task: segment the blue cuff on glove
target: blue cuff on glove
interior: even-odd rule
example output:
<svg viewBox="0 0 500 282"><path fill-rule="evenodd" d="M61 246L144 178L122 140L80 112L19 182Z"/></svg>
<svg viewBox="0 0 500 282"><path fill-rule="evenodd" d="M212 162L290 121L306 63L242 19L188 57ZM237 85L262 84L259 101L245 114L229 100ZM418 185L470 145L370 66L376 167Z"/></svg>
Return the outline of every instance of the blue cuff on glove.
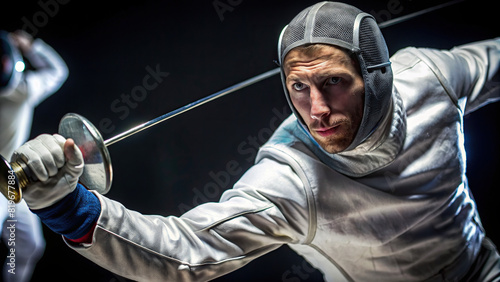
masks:
<svg viewBox="0 0 500 282"><path fill-rule="evenodd" d="M86 235L97 221L101 211L101 206L99 200L93 193L89 191L82 185L78 184L75 190L56 203L49 207L37 210L31 210L39 217L43 223L53 231L64 236L69 239L77 239Z"/></svg>

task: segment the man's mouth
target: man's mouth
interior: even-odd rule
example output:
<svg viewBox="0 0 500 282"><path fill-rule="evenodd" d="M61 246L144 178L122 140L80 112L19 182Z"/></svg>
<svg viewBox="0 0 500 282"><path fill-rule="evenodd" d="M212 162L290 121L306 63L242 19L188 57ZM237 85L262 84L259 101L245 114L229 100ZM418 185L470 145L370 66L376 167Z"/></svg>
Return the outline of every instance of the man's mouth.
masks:
<svg viewBox="0 0 500 282"><path fill-rule="evenodd" d="M314 130L320 135L320 136L325 137L335 134L339 129L340 128L340 124L337 124L331 127L323 128L318 128Z"/></svg>

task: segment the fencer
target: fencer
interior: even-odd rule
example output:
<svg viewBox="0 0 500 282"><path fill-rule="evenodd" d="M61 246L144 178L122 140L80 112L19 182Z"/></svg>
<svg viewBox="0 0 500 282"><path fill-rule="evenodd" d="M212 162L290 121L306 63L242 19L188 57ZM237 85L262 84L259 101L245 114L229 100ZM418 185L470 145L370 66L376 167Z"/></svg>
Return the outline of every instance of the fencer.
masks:
<svg viewBox="0 0 500 282"><path fill-rule="evenodd" d="M68 75L68 69L64 61L54 49L40 39L33 39L31 35L21 31L12 32L0 31L1 80L0 85L0 155L9 159L14 150L23 144L30 136L32 120L35 108L48 97L57 92L66 80ZM11 225L6 221L10 219L15 220L15 237L17 245L15 247L15 270L7 263L11 263L9 257L5 262L3 270L3 281L30 281L33 272L36 264L43 254L45 243L40 222L37 216L33 215L24 202L16 205L14 218L10 218L8 201L2 196L0 202L0 219L2 223L2 238L9 251L13 247L9 238L11 234L6 228ZM30 66L28 70L23 57Z"/></svg>
<svg viewBox="0 0 500 282"><path fill-rule="evenodd" d="M95 192L90 192L77 182L83 166L81 153L71 140L57 135L42 135L17 149L12 160L23 159L41 181L28 187L24 193L27 204L49 228L62 235L69 247L101 266L126 278L142 281L197 281L213 279L239 268L251 261L286 244L322 272L326 281L492 281L500 278L500 262L497 250L484 231L465 174L465 156L463 130L463 117L489 102L499 100L498 71L500 64L500 38L467 44L446 51L408 47L390 57L383 37L373 17L349 5L333 2L321 2L302 10L283 30L279 38L278 53L284 91L293 114L284 121L266 144L261 147L254 164L232 188L224 192L219 202L199 205L179 217L146 215L128 209L121 204Z"/></svg>

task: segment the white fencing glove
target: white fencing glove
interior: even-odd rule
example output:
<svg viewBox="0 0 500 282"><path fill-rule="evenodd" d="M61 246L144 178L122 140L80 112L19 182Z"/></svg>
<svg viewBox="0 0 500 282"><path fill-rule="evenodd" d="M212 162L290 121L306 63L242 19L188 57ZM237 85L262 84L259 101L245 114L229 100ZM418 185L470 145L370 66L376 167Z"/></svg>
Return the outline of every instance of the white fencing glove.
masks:
<svg viewBox="0 0 500 282"><path fill-rule="evenodd" d="M29 184L23 191L23 197L28 206L33 210L42 209L51 206L70 193L75 189L79 178L83 172L84 164L82 153L72 140L67 141L65 138L57 134L51 135L43 134L26 143L14 152L11 161L16 161L21 160L26 163L29 168L39 181Z"/></svg>

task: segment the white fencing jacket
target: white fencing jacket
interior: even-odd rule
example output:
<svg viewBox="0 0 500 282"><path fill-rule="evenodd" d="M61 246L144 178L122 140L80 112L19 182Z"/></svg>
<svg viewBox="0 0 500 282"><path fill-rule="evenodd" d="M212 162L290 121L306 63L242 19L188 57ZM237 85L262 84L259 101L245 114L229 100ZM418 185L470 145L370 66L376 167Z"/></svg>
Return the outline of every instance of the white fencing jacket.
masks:
<svg viewBox="0 0 500 282"><path fill-rule="evenodd" d="M27 70L18 86L10 91L0 93L0 154L9 160L12 153L29 139L34 110L40 103L59 89L66 80L68 76L68 69L64 61L55 50L54 50L41 39L37 39L33 41L30 53L24 54L35 70Z"/></svg>
<svg viewBox="0 0 500 282"><path fill-rule="evenodd" d="M366 141L352 151L339 154L333 158L324 156L308 139L293 116L287 118L270 139L260 150L255 163L230 190L225 191L219 202L201 204L179 217L144 215L127 209L119 203L98 194L103 209L90 245L70 247L105 268L127 278L142 281L200 281L212 279L234 270L286 243L320 270L327 281L441 281L445 278L460 278L466 272L478 253L484 234L467 182L463 129L463 115L499 97L500 38L459 47L449 51L409 48L400 51L391 58L394 77L392 107L379 127Z"/></svg>

